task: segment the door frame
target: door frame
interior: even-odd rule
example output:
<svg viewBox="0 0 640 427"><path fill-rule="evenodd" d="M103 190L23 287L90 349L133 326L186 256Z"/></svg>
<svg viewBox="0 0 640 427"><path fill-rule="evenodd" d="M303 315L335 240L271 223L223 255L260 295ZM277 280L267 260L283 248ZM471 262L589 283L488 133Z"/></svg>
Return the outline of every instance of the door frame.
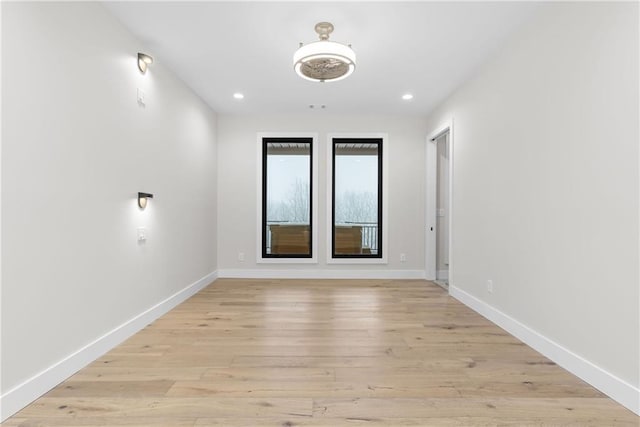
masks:
<svg viewBox="0 0 640 427"><path fill-rule="evenodd" d="M452 236L453 224L453 174L454 166L453 151L454 138L453 119L449 119L435 128L426 138L426 195L425 218L426 222L425 233L425 278L428 280L436 280L437 268L436 262L437 256L437 220L436 216L437 204L436 196L437 194L437 150L436 139L444 133L449 133L449 140L447 153L449 161L448 185L449 197L447 209L449 218L448 225L448 241L449 263L448 282L450 288L453 284L453 240Z"/></svg>

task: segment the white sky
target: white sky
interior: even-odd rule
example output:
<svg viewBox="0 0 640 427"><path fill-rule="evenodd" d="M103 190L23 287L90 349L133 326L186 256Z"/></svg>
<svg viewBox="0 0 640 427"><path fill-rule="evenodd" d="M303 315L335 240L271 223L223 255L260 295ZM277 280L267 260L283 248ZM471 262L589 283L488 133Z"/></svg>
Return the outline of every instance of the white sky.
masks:
<svg viewBox="0 0 640 427"><path fill-rule="evenodd" d="M364 156L346 155L348 156L336 156L336 196L339 197L347 191L356 192L370 192L377 195L377 172L378 160L377 156L368 155Z"/></svg>
<svg viewBox="0 0 640 427"><path fill-rule="evenodd" d="M309 182L309 155L269 155L267 158L267 195L268 199L277 202L289 199L288 195L292 190L297 179L307 183Z"/></svg>
<svg viewBox="0 0 640 427"><path fill-rule="evenodd" d="M305 155L268 155L267 160L267 198L276 202L286 200L296 180L299 179L303 182L309 182L309 157ZM365 192L377 193L377 156L362 156L348 155L346 156L336 156L336 193L338 197L346 191Z"/></svg>

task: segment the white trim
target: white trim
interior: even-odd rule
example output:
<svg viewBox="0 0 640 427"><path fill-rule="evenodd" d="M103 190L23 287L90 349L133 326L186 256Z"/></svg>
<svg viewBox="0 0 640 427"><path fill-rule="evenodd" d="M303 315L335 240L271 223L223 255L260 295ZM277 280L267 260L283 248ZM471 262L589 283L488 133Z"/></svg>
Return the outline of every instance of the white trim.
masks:
<svg viewBox="0 0 640 427"><path fill-rule="evenodd" d="M619 378L527 326L483 301L461 289L450 285L450 295L519 339L557 364L601 391L636 414L640 415L640 389Z"/></svg>
<svg viewBox="0 0 640 427"><path fill-rule="evenodd" d="M326 203L327 207L326 218L326 243L327 251L326 264L348 264L352 265L357 264L388 264L388 201L389 197L388 186L388 181L389 169L388 165L389 151L389 139L387 133L369 132L352 132L348 133L327 133L327 139L326 184ZM333 167L332 160L332 140L335 138L378 138L382 139L382 216L382 257L380 258L333 258L332 238L332 202L333 198L332 189L332 171Z"/></svg>
<svg viewBox="0 0 640 427"><path fill-rule="evenodd" d="M426 140L425 158L426 172L426 181L425 185L426 189L425 202L425 276L427 280L436 280L436 252L437 248L436 241L437 233L436 206L437 164L437 146L432 141L430 135Z"/></svg>
<svg viewBox="0 0 640 427"><path fill-rule="evenodd" d="M217 279L217 272L212 272L119 326L56 363L9 390L0 397L0 422L5 420L66 379L127 339Z"/></svg>
<svg viewBox="0 0 640 427"><path fill-rule="evenodd" d="M319 170L318 149L318 134L306 132L257 132L257 160L256 169L257 173L256 182L257 211L256 244L256 263L261 264L318 264L318 196L319 192L318 183ZM279 137L286 138L312 138L312 200L312 219L311 223L312 229L312 258L262 258L262 177L263 173L262 168L262 138L277 138Z"/></svg>
<svg viewBox="0 0 640 427"><path fill-rule="evenodd" d="M0 323L1 325L2 313L2 280L2 252L1 248L2 246L0 243ZM2 159L2 136L0 131L0 189L3 188L1 183L2 169L1 171ZM2 242L2 198L0 194L0 242ZM1 342L0 345L0 394L2 390L1 383L2 385L2 359ZM0 102L0 129L3 129L2 124L3 120L2 109L2 102ZM5 421L2 417L3 412L2 408L3 408L1 396L0 397L0 422ZM2 55L0 55L0 83L3 82L2 78ZM2 22L2 7L0 4L0 22ZM0 93L2 89L0 84Z"/></svg>
<svg viewBox="0 0 640 427"><path fill-rule="evenodd" d="M437 273L437 280L448 280L449 270L438 270Z"/></svg>
<svg viewBox="0 0 640 427"><path fill-rule="evenodd" d="M425 208L426 223L425 230L425 277L429 280L435 280L437 272L436 269L436 246L437 230L436 211L437 203L436 198L437 188L437 147L434 142L439 137L448 132L449 184L448 229L449 275L448 280L450 284L452 283L453 271L453 198L454 187L453 183L454 155L453 144L454 146L454 133L453 118L437 126L434 131L429 134L426 139L425 161L426 167L426 185Z"/></svg>
<svg viewBox="0 0 640 427"><path fill-rule="evenodd" d="M219 270L219 278L226 278L263 279L396 279L400 280L415 279L424 279L424 270L369 270L317 269L288 269L284 270L268 269L227 269L225 270Z"/></svg>

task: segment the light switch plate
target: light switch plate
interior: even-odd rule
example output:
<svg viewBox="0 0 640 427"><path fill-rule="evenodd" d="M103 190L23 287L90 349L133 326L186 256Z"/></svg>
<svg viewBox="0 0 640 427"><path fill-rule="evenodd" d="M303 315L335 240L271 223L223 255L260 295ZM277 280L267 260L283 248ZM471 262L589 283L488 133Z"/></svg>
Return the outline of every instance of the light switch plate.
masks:
<svg viewBox="0 0 640 427"><path fill-rule="evenodd" d="M146 233L147 231L145 227L141 227L137 228L137 235L138 241L146 241Z"/></svg>
<svg viewBox="0 0 640 427"><path fill-rule="evenodd" d="M137 102L143 105L145 104L145 95L143 91L139 88L137 88Z"/></svg>

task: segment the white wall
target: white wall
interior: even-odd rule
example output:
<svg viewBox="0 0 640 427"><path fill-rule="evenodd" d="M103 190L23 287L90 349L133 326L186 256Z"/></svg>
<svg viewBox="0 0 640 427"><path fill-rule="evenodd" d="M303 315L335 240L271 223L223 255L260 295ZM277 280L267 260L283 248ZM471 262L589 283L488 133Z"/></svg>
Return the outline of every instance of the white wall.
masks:
<svg viewBox="0 0 640 427"><path fill-rule="evenodd" d="M2 394L8 392L175 293L216 270L216 179L215 114L157 59L144 76L136 68L136 53L145 49L99 3L2 3ZM145 211L138 210L135 197L139 190L156 194ZM143 245L137 242L136 227L147 226L149 239ZM146 106L137 105L136 87L146 91Z"/></svg>
<svg viewBox="0 0 640 427"><path fill-rule="evenodd" d="M626 392L616 396L638 410L639 360L639 179L638 81L639 71L638 3L546 3L540 15L510 40L508 45L474 77L428 118L430 131L446 119L454 119L454 184L452 285L478 303L499 311L583 359L601 369ZM486 280L493 279L495 294L487 293Z"/></svg>
<svg viewBox="0 0 640 427"><path fill-rule="evenodd" d="M219 156L218 177L220 184L218 191L218 263L221 276L286 275L316 277L339 277L386 274L407 277L418 277L424 273L424 140L427 131L422 118L359 116L337 116L315 111L314 114L247 116L220 115L218 123ZM256 263L256 220L258 212L257 201L257 176L259 169L257 162L257 136L258 132L317 132L319 145L319 237L318 264L273 265ZM326 191L327 187L327 134L336 132L363 133L379 132L388 134L388 186L389 220L388 265L327 265ZM245 253L245 262L238 261L238 252ZM400 262L400 253L406 253L407 262Z"/></svg>

